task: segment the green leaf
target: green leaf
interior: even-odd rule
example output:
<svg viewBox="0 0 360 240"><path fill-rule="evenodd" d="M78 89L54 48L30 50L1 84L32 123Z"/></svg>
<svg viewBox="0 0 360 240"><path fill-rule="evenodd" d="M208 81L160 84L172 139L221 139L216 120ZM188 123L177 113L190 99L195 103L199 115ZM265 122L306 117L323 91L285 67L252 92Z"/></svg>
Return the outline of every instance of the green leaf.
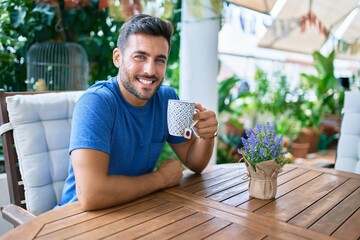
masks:
<svg viewBox="0 0 360 240"><path fill-rule="evenodd" d="M238 79L233 76L220 82L219 85L219 91L218 89L219 94L219 98L218 102L219 106L219 113L225 111L230 104L232 100L232 96L230 94L231 89L233 88L238 81Z"/></svg>
<svg viewBox="0 0 360 240"><path fill-rule="evenodd" d="M33 14L36 13L40 15L41 17L41 22L46 24L47 26L51 26L53 20L55 16L55 9L53 6L47 5L36 5L32 12Z"/></svg>
<svg viewBox="0 0 360 240"><path fill-rule="evenodd" d="M11 11L10 14L10 21L12 25L14 28L18 28L21 24L23 24L25 19L26 13L26 12L22 7L18 7Z"/></svg>

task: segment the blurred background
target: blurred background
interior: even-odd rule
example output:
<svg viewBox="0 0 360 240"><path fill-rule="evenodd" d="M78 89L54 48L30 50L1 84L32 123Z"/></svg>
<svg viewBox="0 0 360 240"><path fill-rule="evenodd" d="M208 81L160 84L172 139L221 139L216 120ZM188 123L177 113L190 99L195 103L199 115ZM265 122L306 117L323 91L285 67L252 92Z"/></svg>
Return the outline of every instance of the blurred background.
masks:
<svg viewBox="0 0 360 240"><path fill-rule="evenodd" d="M126 19L135 14L142 12L171 21L175 30L164 84L172 85L182 98L197 101L217 112L220 122L220 131L212 163L225 163L238 162L241 157L235 150L241 146L241 137L245 137L244 132L259 123L271 122L275 124L277 133L284 136L284 144L293 163L331 164L335 161L336 147L341 121L341 112L345 91L360 91L360 17L358 0L337 1L333 0L233 0L229 1L211 0L23 0L1 0L0 5L1 20L0 25L0 87L7 91L54 91L83 90L97 81L116 75L117 70L112 63L112 51L115 47L119 30ZM159 161L164 161L174 155L167 144ZM0 159L0 172L4 172L3 163ZM316 158L320 161L305 161Z"/></svg>

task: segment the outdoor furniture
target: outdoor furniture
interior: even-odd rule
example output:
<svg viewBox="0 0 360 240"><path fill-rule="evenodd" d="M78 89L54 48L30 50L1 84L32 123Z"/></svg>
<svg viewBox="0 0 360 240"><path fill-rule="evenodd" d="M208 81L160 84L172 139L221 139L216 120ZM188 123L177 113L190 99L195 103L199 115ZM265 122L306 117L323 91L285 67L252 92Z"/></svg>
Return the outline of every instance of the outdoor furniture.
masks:
<svg viewBox="0 0 360 240"><path fill-rule="evenodd" d="M0 121L4 155L9 191L11 205L3 206L2 209L3 218L7 220L16 226L27 221L35 216L50 210L60 202L61 194L64 182L67 176L69 160L68 148L70 137L70 130L72 114L75 103L82 92L42 93L29 92L23 93L5 92L1 89L0 93L1 109L1 116Z"/></svg>
<svg viewBox="0 0 360 240"><path fill-rule="evenodd" d="M345 98L344 107L342 111L343 118L342 119L340 134L337 150L337 154L335 164L335 169L345 171L352 172L360 174L360 92L345 92Z"/></svg>
<svg viewBox="0 0 360 240"><path fill-rule="evenodd" d="M52 210L18 227L4 235L3 239L32 238L61 239L97 239L101 238L120 239L204 239L348 239L358 239L360 235L358 224L360 220L360 175L328 169L302 167L295 165L286 165L278 179L278 192L275 199L267 200L260 200L249 197L247 189L248 185L245 166L241 164L210 165L203 174L195 174L187 170L180 185L160 191L130 202L113 207L95 211L83 212L78 201Z"/></svg>

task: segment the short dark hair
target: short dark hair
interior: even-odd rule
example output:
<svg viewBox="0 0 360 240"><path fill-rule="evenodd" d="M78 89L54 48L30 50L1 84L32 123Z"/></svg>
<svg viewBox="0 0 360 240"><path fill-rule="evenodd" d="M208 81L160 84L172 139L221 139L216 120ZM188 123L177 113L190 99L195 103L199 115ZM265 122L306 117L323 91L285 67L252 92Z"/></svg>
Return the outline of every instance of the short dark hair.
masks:
<svg viewBox="0 0 360 240"><path fill-rule="evenodd" d="M171 45L171 37L173 33L173 28L170 22L159 18L144 14L137 14L128 19L123 25L120 30L119 36L117 42L117 47L123 52L126 46L128 38L131 34L142 33L154 36L163 36L167 41L169 45L169 52Z"/></svg>

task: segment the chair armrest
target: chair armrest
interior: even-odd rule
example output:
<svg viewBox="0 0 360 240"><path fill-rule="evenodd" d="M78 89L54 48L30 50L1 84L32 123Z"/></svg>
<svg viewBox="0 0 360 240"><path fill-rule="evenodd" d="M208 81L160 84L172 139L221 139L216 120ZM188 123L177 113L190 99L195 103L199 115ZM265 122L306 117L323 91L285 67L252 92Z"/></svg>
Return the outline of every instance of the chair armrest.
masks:
<svg viewBox="0 0 360 240"><path fill-rule="evenodd" d="M28 211L20 207L13 204L9 204L1 207L2 217L9 222L14 225L14 227L18 226L36 217L34 215Z"/></svg>

